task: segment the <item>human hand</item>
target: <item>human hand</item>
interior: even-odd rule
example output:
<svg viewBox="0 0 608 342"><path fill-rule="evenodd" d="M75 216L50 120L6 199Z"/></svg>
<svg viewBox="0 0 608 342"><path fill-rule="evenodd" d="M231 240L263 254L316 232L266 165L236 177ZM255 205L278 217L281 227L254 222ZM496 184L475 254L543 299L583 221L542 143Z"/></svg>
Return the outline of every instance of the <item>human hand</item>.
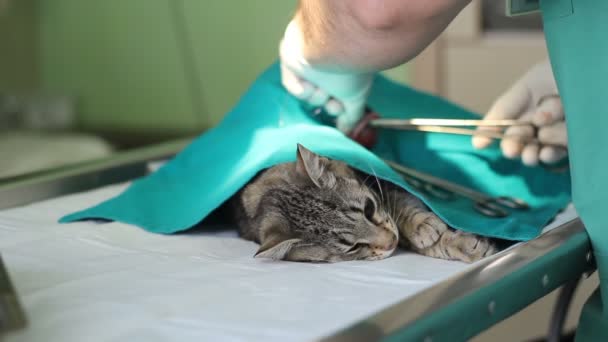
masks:
<svg viewBox="0 0 608 342"><path fill-rule="evenodd" d="M508 127L504 134L515 138L504 138L501 142L501 148L504 156L512 159L520 157L525 165L534 166L540 162L547 163L554 163L567 156L567 133L563 108L549 62L548 60L534 66L506 92L495 101L484 120L507 119L514 119L533 123L529 125ZM472 141L475 148L484 148L490 145L493 140L480 136L474 136ZM492 130L492 128L480 128L477 130Z"/></svg>
<svg viewBox="0 0 608 342"><path fill-rule="evenodd" d="M336 117L337 128L344 132L349 132L363 116L366 102L373 80L373 73L352 71L329 71L310 64L304 57L302 52L303 46L303 35L296 22L292 21L288 26L280 45L281 78L283 86L293 95L312 106L323 108L327 113Z"/></svg>

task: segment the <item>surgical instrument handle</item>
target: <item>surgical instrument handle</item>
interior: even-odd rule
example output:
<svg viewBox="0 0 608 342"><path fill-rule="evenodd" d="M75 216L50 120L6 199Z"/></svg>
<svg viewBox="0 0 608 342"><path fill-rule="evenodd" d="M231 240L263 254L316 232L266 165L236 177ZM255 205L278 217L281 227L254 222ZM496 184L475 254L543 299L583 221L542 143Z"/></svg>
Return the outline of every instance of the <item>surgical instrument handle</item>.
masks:
<svg viewBox="0 0 608 342"><path fill-rule="evenodd" d="M383 127L391 126L396 127L400 127L405 125L410 126L458 126L462 127L467 126L474 126L481 127L486 126L499 127L522 126L534 125L532 122L516 120L485 120L463 119L447 119L425 118L403 119L377 118L370 123L372 126Z"/></svg>
<svg viewBox="0 0 608 342"><path fill-rule="evenodd" d="M393 124L380 123L373 121L369 124L373 126L371 127L388 129L405 130L441 133L474 136L481 136L499 140L507 138L512 139L517 139L524 143L530 143L541 144L538 140L538 139L530 137L531 138L515 135L506 135L499 132L487 130L478 130L456 127L450 127L426 125ZM543 145L549 145L547 144L542 144Z"/></svg>
<svg viewBox="0 0 608 342"><path fill-rule="evenodd" d="M506 196L492 197L487 195L460 185L447 181L431 175L426 174L391 161L384 160L388 165L397 171L419 179L426 182L439 186L444 189L467 197L485 206L488 206L493 203L515 209L528 209L529 207L524 201Z"/></svg>

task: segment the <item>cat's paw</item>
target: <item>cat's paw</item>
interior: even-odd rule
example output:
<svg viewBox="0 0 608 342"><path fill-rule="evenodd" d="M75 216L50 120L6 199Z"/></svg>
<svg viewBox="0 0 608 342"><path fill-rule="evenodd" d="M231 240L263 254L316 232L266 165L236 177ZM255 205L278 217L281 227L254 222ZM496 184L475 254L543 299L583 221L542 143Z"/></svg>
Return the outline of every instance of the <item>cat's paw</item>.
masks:
<svg viewBox="0 0 608 342"><path fill-rule="evenodd" d="M422 249L427 248L435 244L439 240L443 233L448 230L447 225L432 212L418 212L411 218L410 222L411 226L410 233L408 237L409 242L417 249Z"/></svg>
<svg viewBox="0 0 608 342"><path fill-rule="evenodd" d="M458 231L453 231L453 234L450 234L449 241L444 241L447 254L450 259L458 260L470 263L494 254L499 250L491 239L474 234Z"/></svg>

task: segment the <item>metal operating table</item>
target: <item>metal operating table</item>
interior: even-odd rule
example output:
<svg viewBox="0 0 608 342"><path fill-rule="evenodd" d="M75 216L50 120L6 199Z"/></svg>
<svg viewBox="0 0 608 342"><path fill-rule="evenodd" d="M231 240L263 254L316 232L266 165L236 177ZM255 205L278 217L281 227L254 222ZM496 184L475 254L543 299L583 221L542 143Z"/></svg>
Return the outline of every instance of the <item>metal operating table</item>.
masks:
<svg viewBox="0 0 608 342"><path fill-rule="evenodd" d="M0 251L25 318L13 320L15 331L7 336L7 341L30 341L45 336L52 340L80 340L87 335L92 340L182 340L300 340L353 341L386 340L449 341L466 340L516 312L560 286L565 285L554 315L552 334L558 334L574 287L582 275L594 270L587 233L574 212L567 213L536 239L516 246L471 265L430 259L404 253L379 262L360 262L329 265L307 265L288 263L266 263L251 259L255 246L224 230L173 236L158 236L130 226L112 223L105 225L88 222L58 226L55 211L64 213L87 201L96 201L117 194L128 181L146 174L152 162L168 158L185 146L186 140L120 154L108 159L15 178L0 182ZM131 313L130 318L108 318L121 310ZM83 312L75 314L82 306L92 312L90 318ZM119 273L121 267L129 268L129 273ZM102 261L113 261L102 267Z"/></svg>

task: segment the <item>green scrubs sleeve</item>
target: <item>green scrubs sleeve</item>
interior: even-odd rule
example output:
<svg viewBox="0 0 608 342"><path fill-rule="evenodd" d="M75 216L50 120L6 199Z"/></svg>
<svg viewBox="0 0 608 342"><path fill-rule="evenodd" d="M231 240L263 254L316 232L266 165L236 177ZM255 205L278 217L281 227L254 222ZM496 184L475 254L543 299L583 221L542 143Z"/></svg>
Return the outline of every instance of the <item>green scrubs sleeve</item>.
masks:
<svg viewBox="0 0 608 342"><path fill-rule="evenodd" d="M565 109L568 132L573 196L574 203L585 225L591 240L599 271L601 296L595 295L586 306L584 314L595 309L595 322L604 322L593 330L607 334L608 311L604 310L599 316L597 311L608 304L608 221L606 216L608 205L608 84L608 0L540 0L548 48L553 69ZM601 340L608 341L608 336L601 337L595 336Z"/></svg>

